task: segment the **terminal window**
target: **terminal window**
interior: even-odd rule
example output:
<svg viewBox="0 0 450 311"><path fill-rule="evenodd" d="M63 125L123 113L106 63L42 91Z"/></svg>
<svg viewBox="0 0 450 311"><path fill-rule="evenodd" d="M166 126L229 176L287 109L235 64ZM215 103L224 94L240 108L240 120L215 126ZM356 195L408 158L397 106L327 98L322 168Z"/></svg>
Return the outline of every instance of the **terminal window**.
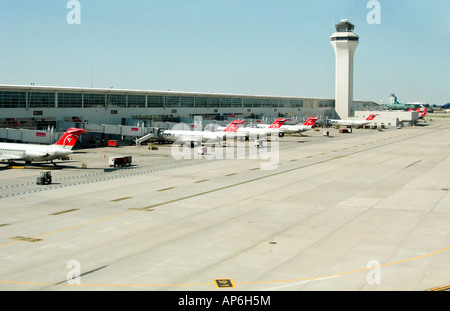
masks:
<svg viewBox="0 0 450 311"><path fill-rule="evenodd" d="M292 100L293 107L298 108L299 108L303 107L303 100Z"/></svg>
<svg viewBox="0 0 450 311"><path fill-rule="evenodd" d="M231 107L231 98L222 98L221 101L221 107Z"/></svg>
<svg viewBox="0 0 450 311"><path fill-rule="evenodd" d="M56 104L55 97L55 93L30 92L28 95L29 107L32 108L55 108L55 102Z"/></svg>
<svg viewBox="0 0 450 311"><path fill-rule="evenodd" d="M176 96L168 96L167 99L166 103L166 107L179 107L180 105L180 97Z"/></svg>
<svg viewBox="0 0 450 311"><path fill-rule="evenodd" d="M135 108L144 108L145 106L145 95L128 95L128 107Z"/></svg>
<svg viewBox="0 0 450 311"><path fill-rule="evenodd" d="M208 105L208 99L205 97L196 97L195 100L195 107L200 108L206 108Z"/></svg>
<svg viewBox="0 0 450 311"><path fill-rule="evenodd" d="M82 108L82 94L80 93L59 93L57 99L58 97L58 107L61 108Z"/></svg>
<svg viewBox="0 0 450 311"><path fill-rule="evenodd" d="M253 100L250 98L244 98L243 101L243 107L246 107L251 108L252 106Z"/></svg>
<svg viewBox="0 0 450 311"><path fill-rule="evenodd" d="M282 108L289 108L293 106L291 100L287 99L281 99L279 102L279 107Z"/></svg>
<svg viewBox="0 0 450 311"><path fill-rule="evenodd" d="M108 106L111 107L126 107L127 103L127 99L126 95L118 94L109 94L108 97Z"/></svg>
<svg viewBox="0 0 450 311"><path fill-rule="evenodd" d="M24 92L15 92L3 91L1 92L0 93L0 108L26 108L26 93Z"/></svg>
<svg viewBox="0 0 450 311"><path fill-rule="evenodd" d="M84 107L87 108L104 108L105 106L105 94L84 94Z"/></svg>
<svg viewBox="0 0 450 311"><path fill-rule="evenodd" d="M334 107L335 105L334 101L319 101L319 107L321 108Z"/></svg>
<svg viewBox="0 0 450 311"><path fill-rule="evenodd" d="M253 107L261 107L262 105L262 100L260 99L254 99L253 102Z"/></svg>
<svg viewBox="0 0 450 311"><path fill-rule="evenodd" d="M210 98L209 107L220 108L220 98Z"/></svg>
<svg viewBox="0 0 450 311"><path fill-rule="evenodd" d="M231 101L231 106L235 108L242 108L242 99L240 98L232 98Z"/></svg>
<svg viewBox="0 0 450 311"><path fill-rule="evenodd" d="M194 107L194 97L181 97L180 102L181 100L181 107Z"/></svg>
<svg viewBox="0 0 450 311"><path fill-rule="evenodd" d="M162 96L148 96L147 99L147 107L154 108L163 108L164 106L164 97Z"/></svg>

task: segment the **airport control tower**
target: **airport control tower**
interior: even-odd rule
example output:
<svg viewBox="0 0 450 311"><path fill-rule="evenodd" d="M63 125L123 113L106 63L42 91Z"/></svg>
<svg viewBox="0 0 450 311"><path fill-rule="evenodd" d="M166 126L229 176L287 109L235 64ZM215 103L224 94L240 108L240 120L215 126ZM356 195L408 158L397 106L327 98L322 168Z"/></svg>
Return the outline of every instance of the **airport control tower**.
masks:
<svg viewBox="0 0 450 311"><path fill-rule="evenodd" d="M336 25L336 32L331 37L331 43L335 51L336 57L336 70L335 93L335 109L338 116L342 119L350 117L352 113L351 109L353 101L353 61L354 53L359 42L359 36L353 33L354 26L347 19L343 19L340 23Z"/></svg>

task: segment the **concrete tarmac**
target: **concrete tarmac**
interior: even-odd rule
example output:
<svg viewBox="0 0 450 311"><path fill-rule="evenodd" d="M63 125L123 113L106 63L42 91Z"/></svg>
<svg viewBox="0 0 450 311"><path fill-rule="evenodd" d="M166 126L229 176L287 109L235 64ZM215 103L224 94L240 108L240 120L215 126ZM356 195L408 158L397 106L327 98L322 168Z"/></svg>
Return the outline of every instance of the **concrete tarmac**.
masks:
<svg viewBox="0 0 450 311"><path fill-rule="evenodd" d="M421 126L382 130L357 129L347 135L330 128L328 137L323 135L324 130L308 132L305 137L287 136L258 149L249 143L245 145L210 148L207 155L197 155L198 150L161 145L158 150L150 150L145 146L78 150L69 161L60 162L61 169L52 169L53 184L39 187L35 181L41 169L4 169L0 171L0 290L45 290L49 291L94 290L209 291L218 290L291 291L295 290L394 291L422 291L450 285L450 140L450 119L434 119ZM133 155L133 166L125 168L109 168L108 158L114 155Z"/></svg>

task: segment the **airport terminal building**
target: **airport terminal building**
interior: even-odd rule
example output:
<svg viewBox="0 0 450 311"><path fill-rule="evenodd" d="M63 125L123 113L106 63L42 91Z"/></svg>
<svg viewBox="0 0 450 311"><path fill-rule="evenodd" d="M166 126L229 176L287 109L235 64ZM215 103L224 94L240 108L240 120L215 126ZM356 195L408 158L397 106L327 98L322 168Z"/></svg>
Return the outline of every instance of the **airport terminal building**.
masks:
<svg viewBox="0 0 450 311"><path fill-rule="evenodd" d="M127 144L132 144L138 140L145 140L147 136L160 137L160 130L171 129L176 123L195 124L195 117L202 116L202 125L213 124L224 125L231 120L238 118L245 121L249 126L258 122L268 123L279 117L288 118L287 124L296 124L302 122L311 116L319 116L322 123L331 118L336 118L335 103L334 99L252 95L139 90L59 87L0 85L0 141L48 144L54 143L61 133L72 127L82 128L86 130L80 142L85 147L103 146L108 140L120 140ZM365 111L376 110L378 105L372 102L354 102L352 109Z"/></svg>
<svg viewBox="0 0 450 311"><path fill-rule="evenodd" d="M336 117L334 99L310 98L253 95L155 91L120 89L106 89L63 87L25 86L0 85L0 127L39 129L51 126L57 129L67 128L72 123L77 123L78 127L85 123L123 125L135 125L139 121L145 121L146 125L152 126L152 122L187 122L195 116L202 116L204 120L226 120L230 115L238 118L271 120L277 117L283 117L300 121L309 116L319 116L323 119ZM354 110L376 110L377 104L370 102L355 102Z"/></svg>

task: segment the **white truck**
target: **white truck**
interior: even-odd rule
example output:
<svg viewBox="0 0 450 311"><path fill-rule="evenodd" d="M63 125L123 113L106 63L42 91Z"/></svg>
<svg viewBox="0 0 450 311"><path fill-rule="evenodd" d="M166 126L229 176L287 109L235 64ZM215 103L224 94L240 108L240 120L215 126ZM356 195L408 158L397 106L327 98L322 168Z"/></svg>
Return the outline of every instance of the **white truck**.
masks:
<svg viewBox="0 0 450 311"><path fill-rule="evenodd" d="M122 167L126 166L130 166L132 162L132 156L123 156L119 157L110 157L109 160L109 166L112 167L118 167L118 166Z"/></svg>

